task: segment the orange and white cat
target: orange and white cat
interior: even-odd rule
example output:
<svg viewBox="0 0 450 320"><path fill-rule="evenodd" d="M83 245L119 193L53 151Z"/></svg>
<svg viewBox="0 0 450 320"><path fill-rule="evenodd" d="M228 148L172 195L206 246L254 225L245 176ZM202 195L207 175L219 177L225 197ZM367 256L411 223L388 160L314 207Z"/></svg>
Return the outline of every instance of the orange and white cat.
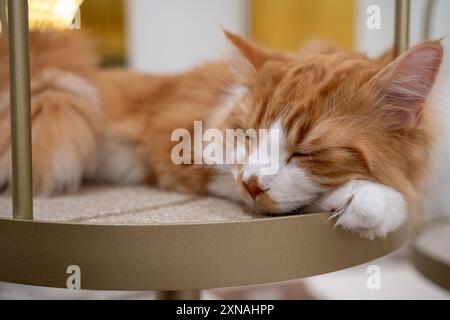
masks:
<svg viewBox="0 0 450 320"><path fill-rule="evenodd" d="M414 47L392 62L389 54L373 60L359 54L343 51L328 45L308 45L298 53L286 53L269 50L226 31L226 35L237 50L236 56L229 62L211 63L178 75L148 75L125 70L104 70L97 67L98 58L89 41L76 31L62 33L54 32L33 32L30 36L31 60L33 176L35 194L48 195L78 189L83 181L98 181L122 184L147 183L175 191L215 195L245 202L250 208L269 213L286 213L315 204L335 215L340 226L369 238L383 236L399 227L408 220L417 221L419 216L419 187L425 174L436 129L433 110L426 102L441 64L443 49L439 42L428 42ZM276 129L281 133L277 172L270 175L260 175L260 164L256 161L233 165L174 164L170 155L176 142L170 140L173 131L182 128L192 133L194 121L202 121L207 128L230 129ZM3 38L0 50L0 189L9 190L11 181L9 95L7 69L7 44Z"/></svg>

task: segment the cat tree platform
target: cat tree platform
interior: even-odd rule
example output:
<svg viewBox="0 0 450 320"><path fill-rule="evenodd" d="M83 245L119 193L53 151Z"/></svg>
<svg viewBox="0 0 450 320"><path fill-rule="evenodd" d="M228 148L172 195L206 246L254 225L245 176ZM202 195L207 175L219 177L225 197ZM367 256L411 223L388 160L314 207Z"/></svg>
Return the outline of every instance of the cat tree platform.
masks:
<svg viewBox="0 0 450 320"><path fill-rule="evenodd" d="M339 227L334 228L328 214L312 214L271 217L256 215L246 211L238 204L225 200L169 193L143 186L122 188L100 187L89 187L74 195L35 199L34 221L11 219L11 197L0 196L0 254L1 258L0 281L43 286L65 288L68 276L67 268L73 264L81 268L81 288L100 290L158 290L167 291L238 286L301 278L333 271L357 265L387 254L402 245L408 237L408 230L400 230L384 239L368 240L347 233Z"/></svg>
<svg viewBox="0 0 450 320"><path fill-rule="evenodd" d="M412 261L417 270L430 280L440 286L450 291L450 219L443 218L430 223L425 227L415 241L412 247Z"/></svg>
<svg viewBox="0 0 450 320"><path fill-rule="evenodd" d="M357 265L387 254L402 245L410 236L406 227L383 239L367 240L333 227L334 221L325 213L271 217L253 215L234 203L224 200L175 194L144 187L112 188L86 188L77 194L33 201L32 188L30 98L30 80L29 73L27 0L8 1L8 18L11 101L11 132L13 164L13 197L0 198L0 281L51 287L66 288L71 276L71 266L79 267L80 289L107 290L159 290L159 298L198 298L198 289L247 285L307 277ZM398 0L395 53L402 53L407 48L409 0Z"/></svg>

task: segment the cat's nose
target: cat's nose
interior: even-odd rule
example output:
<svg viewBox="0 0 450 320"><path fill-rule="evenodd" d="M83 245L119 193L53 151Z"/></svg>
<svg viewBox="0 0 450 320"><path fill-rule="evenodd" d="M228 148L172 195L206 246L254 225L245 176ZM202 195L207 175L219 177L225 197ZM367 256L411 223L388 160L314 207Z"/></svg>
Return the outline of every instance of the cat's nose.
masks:
<svg viewBox="0 0 450 320"><path fill-rule="evenodd" d="M260 194L265 191L259 186L257 178L255 178L251 177L250 179L246 180L242 180L242 183L243 185L254 200L259 194Z"/></svg>

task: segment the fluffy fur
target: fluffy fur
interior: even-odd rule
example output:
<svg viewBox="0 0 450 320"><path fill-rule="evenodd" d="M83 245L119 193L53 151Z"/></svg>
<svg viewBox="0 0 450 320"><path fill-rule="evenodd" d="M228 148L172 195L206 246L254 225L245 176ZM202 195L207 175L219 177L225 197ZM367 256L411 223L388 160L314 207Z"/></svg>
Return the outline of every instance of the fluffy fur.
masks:
<svg viewBox="0 0 450 320"><path fill-rule="evenodd" d="M435 133L434 111L425 102L433 85L442 59L443 49L439 42L428 42L415 47L394 61L387 54L373 61L360 54L342 51L331 45L316 43L308 45L297 53L283 53L269 50L230 33L225 33L238 52L230 63L220 62L206 65L178 75L145 75L126 70L104 70L97 68L98 57L84 36L75 31L65 33L49 32L32 32L31 37L33 165L34 192L47 195L78 188L84 179L120 183L151 183L165 189L202 194L208 193L242 200L256 210L275 213L289 212L314 203L336 215L338 224L367 237L384 236L409 219L418 221L419 185L425 174ZM182 127L192 132L194 120L202 120L210 127L222 129L279 128L282 134L279 172L270 176L258 175L258 164L229 166L175 165L171 159L171 151L175 143L170 141L171 132ZM0 188L10 189L10 153L8 87L5 66L7 62L7 44L3 38L0 47Z"/></svg>

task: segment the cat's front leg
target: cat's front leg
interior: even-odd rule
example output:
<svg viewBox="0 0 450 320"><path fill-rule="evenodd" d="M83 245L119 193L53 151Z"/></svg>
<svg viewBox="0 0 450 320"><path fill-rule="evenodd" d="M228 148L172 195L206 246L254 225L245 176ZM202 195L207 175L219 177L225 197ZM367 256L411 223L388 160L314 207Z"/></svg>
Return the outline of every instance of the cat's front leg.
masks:
<svg viewBox="0 0 450 320"><path fill-rule="evenodd" d="M385 185L373 182L361 180L353 180L340 187L322 196L318 201L321 207L330 212L335 216L337 220L336 224L341 226L347 230L359 233L362 236L371 239L377 237L384 237L389 233L399 228L405 221L407 217L407 207L406 202L402 194L395 190Z"/></svg>

